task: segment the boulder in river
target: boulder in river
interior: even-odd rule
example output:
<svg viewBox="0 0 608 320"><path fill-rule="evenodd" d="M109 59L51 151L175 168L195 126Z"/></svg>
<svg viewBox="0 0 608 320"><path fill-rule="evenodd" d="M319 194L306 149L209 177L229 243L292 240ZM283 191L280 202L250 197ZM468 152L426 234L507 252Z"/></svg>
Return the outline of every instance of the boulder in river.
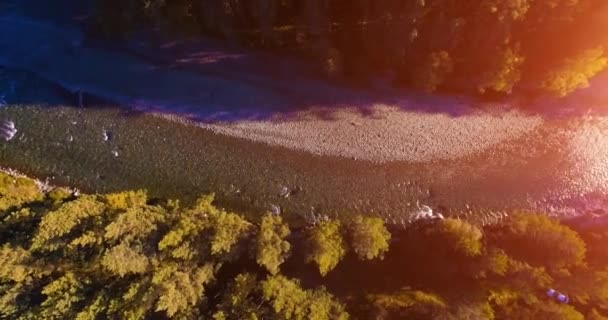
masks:
<svg viewBox="0 0 608 320"><path fill-rule="evenodd" d="M14 138L14 137L17 132L14 122L5 120L1 123L0 128L0 137L8 141Z"/></svg>
<svg viewBox="0 0 608 320"><path fill-rule="evenodd" d="M112 133L105 129L103 129L102 134L103 141L109 141L112 137Z"/></svg>
<svg viewBox="0 0 608 320"><path fill-rule="evenodd" d="M283 212L282 211L281 207L277 206L278 205L271 204L270 208L270 212L274 215L279 215Z"/></svg>
<svg viewBox="0 0 608 320"><path fill-rule="evenodd" d="M280 192L279 193L279 197L286 198L288 198L291 194L292 191L288 188L284 186L283 186Z"/></svg>

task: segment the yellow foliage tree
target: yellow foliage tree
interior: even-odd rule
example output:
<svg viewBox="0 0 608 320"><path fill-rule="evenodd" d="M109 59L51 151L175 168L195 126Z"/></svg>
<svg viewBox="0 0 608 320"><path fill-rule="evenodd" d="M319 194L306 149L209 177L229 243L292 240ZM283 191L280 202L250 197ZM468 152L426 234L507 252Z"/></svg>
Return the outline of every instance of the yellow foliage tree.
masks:
<svg viewBox="0 0 608 320"><path fill-rule="evenodd" d="M97 217L103 215L106 209L105 204L97 200L96 196L88 195L84 195L73 201L65 203L58 209L48 213L42 218L37 231L32 241L32 250L39 250L54 251L60 247L58 240L72 232L73 230L87 219Z"/></svg>
<svg viewBox="0 0 608 320"><path fill-rule="evenodd" d="M140 206L144 206L147 201L147 192L144 190L140 190L138 191L128 191L116 193L109 194L105 195L105 200L107 204L109 209L114 210L124 210L128 208L134 208Z"/></svg>
<svg viewBox="0 0 608 320"><path fill-rule="evenodd" d="M204 297L204 286L214 279L215 267L211 264L207 264L201 267L189 269L183 269L174 264L169 264L156 271L152 279L152 283L159 288L159 297L156 303L156 311L165 311L170 318L178 314L182 317L187 317L195 311L197 303Z"/></svg>
<svg viewBox="0 0 608 320"><path fill-rule="evenodd" d="M482 241L483 235L482 231L477 227L464 221L455 219L448 218L439 222L437 226L430 230L430 236L441 241L449 248L455 252L470 257L479 256L482 252L483 245Z"/></svg>
<svg viewBox="0 0 608 320"><path fill-rule="evenodd" d="M586 245L579 235L571 229L555 220L552 219L543 214L536 214L528 212L516 212L506 222L505 228L504 232L496 233L493 237L498 237L497 245L503 247L509 255L519 260L524 261L536 266L542 266L552 270L558 270L583 265L586 251Z"/></svg>
<svg viewBox="0 0 608 320"><path fill-rule="evenodd" d="M0 172L0 217L2 212L12 207L19 207L27 203L43 200L44 196L40 189L34 180L22 177L15 177L2 172Z"/></svg>
<svg viewBox="0 0 608 320"><path fill-rule="evenodd" d="M350 246L361 260L370 260L378 257L382 257L388 251L391 235L384 225L384 221L380 218L361 216L363 215L357 215L348 225L350 240Z"/></svg>
<svg viewBox="0 0 608 320"><path fill-rule="evenodd" d="M41 305L41 309L39 313L39 319L63 319L74 318L77 313L77 304L84 299L83 292L84 287L86 284L73 273L69 272L64 275L51 282L43 288L42 293L46 298Z"/></svg>
<svg viewBox="0 0 608 320"><path fill-rule="evenodd" d="M548 73L541 85L543 89L556 96L563 97L578 89L589 87L589 79L593 77L608 67L608 58L604 55L604 51L601 47L585 51L576 57L567 59L557 68Z"/></svg>
<svg viewBox="0 0 608 320"><path fill-rule="evenodd" d="M341 223L338 221L323 221L310 230L307 239L308 245L307 262L313 262L318 266L320 274L324 276L330 271L333 270L346 254L346 249L341 232Z"/></svg>
<svg viewBox="0 0 608 320"><path fill-rule="evenodd" d="M102 258L101 263L104 267L107 270L113 274L123 277L130 274L140 274L145 273L149 265L149 259L143 254L125 243L121 243L118 245L113 247L106 252Z"/></svg>
<svg viewBox="0 0 608 320"><path fill-rule="evenodd" d="M270 303L274 312L280 318L288 320L291 319L298 320L302 319L325 320L345 320L349 318L348 314L341 303L335 301L332 295L323 288L316 290L305 290L300 287L300 283L296 280L291 280L283 276L270 276L261 283L263 298Z"/></svg>
<svg viewBox="0 0 608 320"><path fill-rule="evenodd" d="M283 222L282 218L278 215L266 214L262 219L262 220L256 241L256 260L258 264L266 268L273 275L278 273L280 265L285 261L292 245L284 239L290 234L289 226Z"/></svg>
<svg viewBox="0 0 608 320"><path fill-rule="evenodd" d="M518 53L516 49L512 48L506 48L496 54L497 58L493 62L492 67L487 69L482 75L480 82L478 85L478 90L483 93L490 89L496 92L509 93L513 90L513 88L519 81L521 77L521 68L524 62L524 57Z"/></svg>

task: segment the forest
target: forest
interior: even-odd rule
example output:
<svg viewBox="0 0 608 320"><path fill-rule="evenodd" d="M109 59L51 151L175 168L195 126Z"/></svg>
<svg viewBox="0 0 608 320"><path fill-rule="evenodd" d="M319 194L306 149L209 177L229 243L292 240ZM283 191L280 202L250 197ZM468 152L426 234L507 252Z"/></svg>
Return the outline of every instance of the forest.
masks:
<svg viewBox="0 0 608 320"><path fill-rule="evenodd" d="M203 195L193 204L185 205L176 200L150 199L144 190L105 194L81 194L59 187L42 191L33 180L2 173L0 177L0 318L17 319L386 319L608 319L608 252L603 244L608 235L606 231L589 229L579 232L545 215L529 212L514 212L500 224L482 227L452 218L415 224L404 230L385 225L383 220L370 216L354 216L340 220L324 219L314 224L292 228L281 215L267 213L252 221L221 208L212 195ZM550 287L569 298L568 304L546 294Z"/></svg>
<svg viewBox="0 0 608 320"><path fill-rule="evenodd" d="M153 27L166 33L184 36L210 35L245 46L304 56L316 61L319 73L331 78L367 84L375 77L386 77L396 86L428 91L455 92L491 96L502 96L515 92L531 95L547 94L562 97L589 85L589 80L608 67L606 49L608 38L603 30L608 30L608 4L603 0L344 0L97 0L97 18L92 30L106 35L124 36L134 31Z"/></svg>

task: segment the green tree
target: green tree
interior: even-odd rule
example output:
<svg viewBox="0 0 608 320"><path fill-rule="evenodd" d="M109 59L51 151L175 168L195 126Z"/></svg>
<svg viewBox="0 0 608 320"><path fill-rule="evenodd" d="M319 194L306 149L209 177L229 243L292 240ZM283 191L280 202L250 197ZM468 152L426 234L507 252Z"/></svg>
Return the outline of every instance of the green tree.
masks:
<svg viewBox="0 0 608 320"><path fill-rule="evenodd" d="M147 206L139 204L125 208L123 212L117 215L105 228L104 238L110 240L132 241L136 239L144 239L158 230L158 226L166 221L168 212L161 207L157 206Z"/></svg>
<svg viewBox="0 0 608 320"><path fill-rule="evenodd" d="M220 303L218 305L218 311L214 312L214 319L234 319L253 320L262 319L264 314L264 310L259 308L259 304L255 302L259 284L255 275L250 273L241 273L235 277L229 287L225 292Z"/></svg>
<svg viewBox="0 0 608 320"><path fill-rule="evenodd" d="M448 76L453 70L453 63L448 51L438 51L430 53L426 59L421 64L419 68L417 68L413 76L413 82L414 86L430 93L436 91L439 86L442 85Z"/></svg>
<svg viewBox="0 0 608 320"><path fill-rule="evenodd" d="M41 201L43 199L43 195L35 181L27 178L12 176L2 172L0 172L0 217L2 217L2 212L12 207L20 207L25 204L37 201Z"/></svg>
<svg viewBox="0 0 608 320"><path fill-rule="evenodd" d="M199 198L193 208L182 210L176 215L176 221L170 229L163 237L158 245L159 250L170 252L173 257L185 260L191 260L195 259L203 260L209 255L225 256L230 254L239 240L248 235L252 225L239 215L226 212L217 208L212 204L214 200L214 195L212 194ZM201 243L209 244L209 247L198 245Z"/></svg>
<svg viewBox="0 0 608 320"><path fill-rule="evenodd" d="M42 293L47 298L42 302L39 317L43 319L59 319L74 318L76 314L78 305L84 298L83 293L87 280L79 279L78 275L69 272L50 283L43 288Z"/></svg>
<svg viewBox="0 0 608 320"><path fill-rule="evenodd" d="M376 317L382 319L386 318L390 315L394 316L399 315L403 316L408 315L412 317L424 317L433 318L444 312L448 308L448 304L439 296L435 294L409 288L403 288L395 293L371 294L367 295L367 298L375 308Z"/></svg>
<svg viewBox="0 0 608 320"><path fill-rule="evenodd" d="M252 225L241 216L237 214L223 211L210 211L211 223L211 229L213 230L213 234L211 238L211 254L216 254L229 253L238 242L240 240L247 236L248 233L251 229Z"/></svg>
<svg viewBox="0 0 608 320"><path fill-rule="evenodd" d="M196 307L203 297L205 286L209 283L214 280L215 267L211 264L207 264L200 267L185 269L180 268L177 264L166 264L155 271L152 282L158 289L158 299L156 303L155 311L165 311L168 316L172 317L177 315L181 317L188 317L196 312Z"/></svg>
<svg viewBox="0 0 608 320"><path fill-rule="evenodd" d="M29 276L33 274L32 265L32 260L30 252L21 247L14 247L6 244L0 248L0 283L9 281L19 283L25 281Z"/></svg>
<svg viewBox="0 0 608 320"><path fill-rule="evenodd" d="M586 318L572 306L543 301L543 303L527 304L521 303L508 309L498 308L496 318L501 319L525 320L528 319L552 319L575 320L582 320Z"/></svg>
<svg viewBox="0 0 608 320"><path fill-rule="evenodd" d="M345 320L349 318L348 314L345 310L344 305L334 300L333 296L323 288L315 290L305 290L300 287L300 283L296 280L291 280L283 276L270 276L261 283L263 296L264 300L270 303L275 314L284 319L303 319L326 320L332 319Z"/></svg>
<svg viewBox="0 0 608 320"><path fill-rule="evenodd" d="M59 204L64 201L68 199L71 195L71 191L65 188L57 187L58 188L53 188L48 194L48 199L54 204Z"/></svg>
<svg viewBox="0 0 608 320"><path fill-rule="evenodd" d="M65 203L58 209L44 215L38 227L38 229L32 241L32 250L40 250L53 251L61 248L62 240L63 237L73 233L75 228L83 224L87 220L99 217L105 213L106 207L103 203L97 200L96 196L84 195L73 201Z"/></svg>
<svg viewBox="0 0 608 320"><path fill-rule="evenodd" d="M148 257L125 243L122 243L109 249L104 255L102 259L101 264L110 272L121 277L131 274L143 274L148 268L150 263Z"/></svg>
<svg viewBox="0 0 608 320"><path fill-rule="evenodd" d="M437 241L441 242L453 252L469 257L473 257L481 255L483 247L482 239L483 235L482 231L477 227L464 221L455 219L448 218L440 221L436 226L429 230L429 235Z"/></svg>
<svg viewBox="0 0 608 320"><path fill-rule="evenodd" d="M114 210L125 210L128 208L132 208L145 205L147 201L147 194L145 190L141 190L137 191L128 191L110 194L105 195L105 200L109 209Z"/></svg>
<svg viewBox="0 0 608 320"><path fill-rule="evenodd" d="M608 67L608 58L604 55L604 51L601 47L584 51L582 54L575 57L566 59L558 68L551 70L541 84L542 88L554 95L559 97L563 97L580 88L585 88L589 86L589 79L596 75Z"/></svg>
<svg viewBox="0 0 608 320"><path fill-rule="evenodd" d="M495 245L504 249L511 256L519 260L527 262L535 266L543 266L552 270L558 270L583 265L586 251L585 243L576 232L543 214L520 212L514 214L505 223L504 230L493 235L495 239Z"/></svg>
<svg viewBox="0 0 608 320"><path fill-rule="evenodd" d="M76 316L75 320L89 320L98 318L106 311L107 307L107 298L102 290L102 293L97 295L89 305L84 307Z"/></svg>
<svg viewBox="0 0 608 320"><path fill-rule="evenodd" d="M521 79L522 68L524 61L524 57L516 50L512 48L506 48L496 54L497 58L493 62L492 66L482 73L480 82L478 86L478 90L483 93L490 89L496 92L509 93L513 90L513 88Z"/></svg>
<svg viewBox="0 0 608 320"><path fill-rule="evenodd" d="M368 217L360 215L357 215L348 225L350 240L350 246L361 260L369 260L381 257L388 251L391 235L384 225L384 221L380 218Z"/></svg>
<svg viewBox="0 0 608 320"><path fill-rule="evenodd" d="M323 221L310 230L309 231L307 239L308 245L308 251L306 260L309 262L313 262L318 266L320 274L324 276L330 271L333 270L346 254L346 249L341 232L341 223L338 221Z"/></svg>
<svg viewBox="0 0 608 320"><path fill-rule="evenodd" d="M256 260L258 264L266 268L273 275L278 274L280 265L285 261L291 249L291 244L284 239L290 234L289 226L283 222L282 217L277 215L267 214L262 218L262 220L256 241Z"/></svg>

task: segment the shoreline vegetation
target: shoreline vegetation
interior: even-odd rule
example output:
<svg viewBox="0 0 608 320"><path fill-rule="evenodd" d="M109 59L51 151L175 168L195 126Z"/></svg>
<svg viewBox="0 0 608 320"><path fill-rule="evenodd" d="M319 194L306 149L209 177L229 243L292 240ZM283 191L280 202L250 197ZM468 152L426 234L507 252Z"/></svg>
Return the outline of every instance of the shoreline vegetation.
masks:
<svg viewBox="0 0 608 320"><path fill-rule="evenodd" d="M92 195L72 193L61 187L43 193L32 179L0 174L0 316L16 319L99 319L116 317L130 319L176 318L247 319L279 318L284 319L463 319L467 318L500 319L603 319L608 312L608 256L602 246L608 234L599 227L576 231L542 214L527 212L514 212L500 224L479 227L451 218L415 225L405 231L389 232L381 219L357 215L345 220L325 219L301 228L292 228L279 215L268 213L253 223L239 214L215 208L213 195L202 196L191 206L183 206L179 201L148 198L144 190ZM551 287L569 297L568 305L544 294Z"/></svg>
<svg viewBox="0 0 608 320"><path fill-rule="evenodd" d="M359 1L331 0L289 1L261 0L255 3L218 0L202 2L193 0L174 2L155 0L142 4L135 0L95 0L96 10L90 29L93 34L127 38L138 31L155 29L161 35L190 38L202 35L215 37L244 47L269 49L283 55L296 54L317 62L317 73L338 81L364 82L379 76L392 85L430 92L460 92L491 97L499 97L511 94L546 94L563 97L589 85L589 80L608 67L608 60L605 50L608 44L601 30L608 28L605 17L608 7L603 0L545 1L519 1L515 4L488 0L470 1L462 7L454 1L433 0L421 1Z"/></svg>

